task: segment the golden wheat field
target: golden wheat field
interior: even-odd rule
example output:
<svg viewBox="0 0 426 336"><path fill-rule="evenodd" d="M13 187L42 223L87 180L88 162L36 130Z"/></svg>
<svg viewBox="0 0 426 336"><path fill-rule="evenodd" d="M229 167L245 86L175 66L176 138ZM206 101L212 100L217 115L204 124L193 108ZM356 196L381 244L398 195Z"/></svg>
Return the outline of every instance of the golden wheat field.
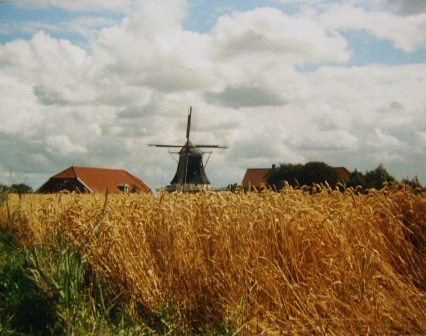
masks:
<svg viewBox="0 0 426 336"><path fill-rule="evenodd" d="M204 330L224 322L232 326L235 334L245 335L316 334L338 335L371 334L426 334L426 195L396 185L364 194L355 192L351 188L343 192L328 189L313 194L287 187L280 193L269 191L262 193L224 193L202 192L194 194L175 193L152 195L80 195L76 194L10 196L1 218L6 218L6 211L20 213L12 223L14 234L23 246L56 243L55 236L59 235L68 240L85 255L85 261L108 286L109 296L120 294L119 303L137 319L145 312L174 304L181 334Z"/></svg>

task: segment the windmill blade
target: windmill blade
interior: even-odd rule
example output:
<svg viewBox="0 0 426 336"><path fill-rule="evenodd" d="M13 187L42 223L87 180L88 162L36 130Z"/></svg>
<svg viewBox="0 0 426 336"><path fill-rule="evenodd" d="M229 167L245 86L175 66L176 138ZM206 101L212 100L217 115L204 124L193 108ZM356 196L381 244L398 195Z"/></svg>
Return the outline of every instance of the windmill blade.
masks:
<svg viewBox="0 0 426 336"><path fill-rule="evenodd" d="M226 149L229 147L225 145L179 145L161 144L148 144L148 146L153 147L172 148L183 148L181 147L190 148L217 148Z"/></svg>
<svg viewBox="0 0 426 336"><path fill-rule="evenodd" d="M148 146L152 147L156 147L171 148L180 148L183 146L181 145L175 145L159 144L148 144Z"/></svg>
<svg viewBox="0 0 426 336"><path fill-rule="evenodd" d="M191 147L204 148L219 148L226 149L229 147L226 145L195 145Z"/></svg>
<svg viewBox="0 0 426 336"><path fill-rule="evenodd" d="M189 107L189 108L187 124L186 137L187 144L189 142L189 138L191 122L192 108L192 106Z"/></svg>

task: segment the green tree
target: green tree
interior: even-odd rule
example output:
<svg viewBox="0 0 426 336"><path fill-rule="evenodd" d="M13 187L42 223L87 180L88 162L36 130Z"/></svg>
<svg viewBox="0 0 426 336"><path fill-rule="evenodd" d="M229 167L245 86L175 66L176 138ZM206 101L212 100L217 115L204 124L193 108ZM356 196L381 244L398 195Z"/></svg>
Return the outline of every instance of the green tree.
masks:
<svg viewBox="0 0 426 336"><path fill-rule="evenodd" d="M285 182L289 183L291 186L295 187L300 186L299 180L301 179L303 166L300 164L280 164L280 166L272 169L267 178L268 185L278 190L283 188Z"/></svg>
<svg viewBox="0 0 426 336"><path fill-rule="evenodd" d="M299 187L303 185L307 185L309 186L315 183L317 184L326 182L333 187L338 182L338 174L333 168L322 162L310 162L304 165L300 164L281 164L279 167L272 169L267 179L268 185L278 190L282 189L285 182L286 182L293 187Z"/></svg>
<svg viewBox="0 0 426 336"><path fill-rule="evenodd" d="M302 173L302 178L300 182L304 185L312 185L313 183L318 184L326 182L331 186L334 186L338 181L338 175L335 169L323 162L309 162L303 166Z"/></svg>
<svg viewBox="0 0 426 336"><path fill-rule="evenodd" d="M365 188L367 188L367 183L364 174L361 172L357 171L357 169L355 169L351 174L349 179L346 184L347 186L356 188L354 187L360 186L364 189Z"/></svg>
<svg viewBox="0 0 426 336"><path fill-rule="evenodd" d="M31 193L33 192L33 189L29 186L23 183L19 183L21 184L13 184L9 186L1 184L0 185L0 192L3 193L16 193L20 194Z"/></svg>
<svg viewBox="0 0 426 336"><path fill-rule="evenodd" d="M369 171L365 173L366 187L369 188L381 189L382 188L384 183L387 182L395 182L396 180L393 176L389 174L387 170L384 168L383 164L379 164L379 165L376 169Z"/></svg>
<svg viewBox="0 0 426 336"><path fill-rule="evenodd" d="M21 184L12 184L11 188L11 192L21 194L32 193L33 191L32 187L29 186L23 183L19 183Z"/></svg>
<svg viewBox="0 0 426 336"><path fill-rule="evenodd" d="M10 189L11 188L3 184L0 184L0 193L8 193Z"/></svg>
<svg viewBox="0 0 426 336"><path fill-rule="evenodd" d="M403 179L402 182L403 183L409 186L413 189L420 188L422 188L422 186L416 175L414 178L408 178L408 177Z"/></svg>

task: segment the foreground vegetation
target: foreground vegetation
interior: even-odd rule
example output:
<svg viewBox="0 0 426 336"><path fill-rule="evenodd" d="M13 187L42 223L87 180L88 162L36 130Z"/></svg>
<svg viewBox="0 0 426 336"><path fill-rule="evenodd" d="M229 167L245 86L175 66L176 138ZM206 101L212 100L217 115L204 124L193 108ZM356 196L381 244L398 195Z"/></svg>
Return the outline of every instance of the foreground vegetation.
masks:
<svg viewBox="0 0 426 336"><path fill-rule="evenodd" d="M426 334L426 196L401 185L394 185L362 194L350 188L342 192L323 187L309 193L287 186L279 193L216 193L141 195L40 195L8 196L1 207L0 276L0 334L128 335L199 334L216 335L249 334L329 334L342 335L365 334Z"/></svg>

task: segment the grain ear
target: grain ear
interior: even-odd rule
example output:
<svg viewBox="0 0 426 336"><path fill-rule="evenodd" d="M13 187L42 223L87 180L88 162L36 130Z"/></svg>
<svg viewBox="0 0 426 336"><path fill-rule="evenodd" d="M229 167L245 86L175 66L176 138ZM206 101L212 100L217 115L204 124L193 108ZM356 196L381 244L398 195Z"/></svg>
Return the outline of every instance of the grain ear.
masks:
<svg viewBox="0 0 426 336"><path fill-rule="evenodd" d="M55 245L58 237L75 247L96 275L106 286L103 293L117 299L117 304L127 309L137 321L149 321L151 328L159 333L191 334L201 330L226 330L244 334L385 334L426 334L426 303L424 296L426 277L426 202L423 194L389 186L383 191L359 193L350 188L340 191L324 186L313 193L288 186L279 193L269 190L258 193L216 193L212 192L115 195L27 195L24 199L10 198L7 209L2 207L2 219L8 218L8 224L20 246Z"/></svg>

